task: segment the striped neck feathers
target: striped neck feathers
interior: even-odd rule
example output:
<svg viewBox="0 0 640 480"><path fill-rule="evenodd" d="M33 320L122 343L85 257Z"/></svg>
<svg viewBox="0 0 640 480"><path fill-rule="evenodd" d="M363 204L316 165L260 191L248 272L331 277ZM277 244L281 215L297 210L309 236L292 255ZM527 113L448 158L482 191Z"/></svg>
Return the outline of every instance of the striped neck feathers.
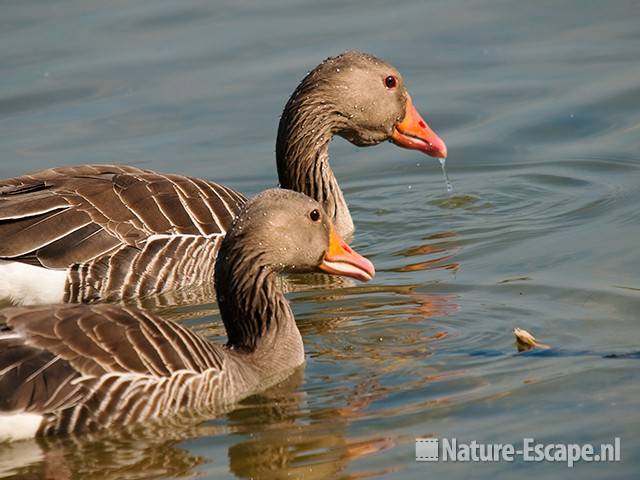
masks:
<svg viewBox="0 0 640 480"><path fill-rule="evenodd" d="M288 342L282 336L297 336L301 347L302 342L290 306L278 285L277 278L278 273L264 261L264 253L250 252L240 246L240 241L223 242L215 268L215 285L218 304L228 337L227 346L241 352L252 353L258 349L273 347L273 343ZM289 340L293 343L295 338Z"/></svg>
<svg viewBox="0 0 640 480"><path fill-rule="evenodd" d="M345 127L346 121L331 102L324 99L323 92L317 85L312 88L304 81L294 93L286 105L280 120L276 145L276 158L280 187L303 193L319 202L332 219L340 235L347 235L353 233L353 223L342 192L329 164L328 146L334 135Z"/></svg>

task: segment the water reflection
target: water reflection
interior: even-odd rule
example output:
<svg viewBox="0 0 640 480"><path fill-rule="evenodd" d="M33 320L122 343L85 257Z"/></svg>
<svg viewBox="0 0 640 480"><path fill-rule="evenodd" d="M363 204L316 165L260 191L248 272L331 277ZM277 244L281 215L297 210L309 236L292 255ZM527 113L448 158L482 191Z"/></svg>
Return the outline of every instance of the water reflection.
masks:
<svg viewBox="0 0 640 480"><path fill-rule="evenodd" d="M119 480L123 478L150 478L183 477L192 474L195 467L204 463L205 459L176 446L180 441L176 438L165 439L164 435L144 434L138 430L137 434L119 434L114 433L95 435L88 434L76 437L41 439L17 443L10 447L0 446L0 458L13 452L2 450L6 448L13 448L20 451L21 455L13 456L12 461L2 461L3 467L0 471L1 478L43 478L53 480L69 480L75 478L86 478L110 480ZM205 431L195 431L191 434L203 434ZM24 452L30 452L30 457L25 456Z"/></svg>
<svg viewBox="0 0 640 480"><path fill-rule="evenodd" d="M343 473L353 461L395 446L393 440L379 436L360 438L348 438L347 431L350 424L376 397L363 400L360 389L354 388L351 399L342 407L307 413L306 396L299 392L293 393L281 390L271 391L271 395L261 395L244 402L244 406L228 415L229 427L248 438L231 446L228 452L230 470L240 478L262 478L266 479L293 478L317 479L332 478L356 478ZM358 473L357 478L379 475L380 471ZM289 386L302 381L301 374L297 379L289 379Z"/></svg>
<svg viewBox="0 0 640 480"><path fill-rule="evenodd" d="M401 272L408 272L441 269L450 270L455 273L460 269L460 263L451 261L454 257L461 249L460 244L456 239L458 235L457 231L450 230L432 234L425 239L427 243L402 249L395 255L404 257L429 256L434 257L427 260L415 263L406 264L390 269L390 271Z"/></svg>

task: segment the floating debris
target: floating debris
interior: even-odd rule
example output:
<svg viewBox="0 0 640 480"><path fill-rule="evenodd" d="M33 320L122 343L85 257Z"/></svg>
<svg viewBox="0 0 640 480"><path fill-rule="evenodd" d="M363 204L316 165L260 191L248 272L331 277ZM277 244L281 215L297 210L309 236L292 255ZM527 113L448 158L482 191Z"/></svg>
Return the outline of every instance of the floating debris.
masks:
<svg viewBox="0 0 640 480"><path fill-rule="evenodd" d="M548 349L552 347L547 345L539 343L535 337L527 331L516 327L513 331L514 336L515 334L518 352L525 352L533 349L534 348Z"/></svg>

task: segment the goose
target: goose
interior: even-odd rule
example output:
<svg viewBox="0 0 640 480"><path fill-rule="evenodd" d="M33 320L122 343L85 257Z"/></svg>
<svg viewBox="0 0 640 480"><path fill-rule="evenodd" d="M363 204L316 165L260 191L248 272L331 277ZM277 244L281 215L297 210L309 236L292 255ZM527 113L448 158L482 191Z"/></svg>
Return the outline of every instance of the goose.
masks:
<svg viewBox="0 0 640 480"><path fill-rule="evenodd" d="M319 203L300 193L282 189L272 189L259 194L245 205L222 241L214 273L217 298L228 341L224 346L213 343L182 326L135 307L102 303L10 307L0 312L0 441L46 435L75 433L163 418L183 414L194 416L211 413L231 406L240 399L282 381L304 362L304 347L292 311L277 282L278 274L290 272L323 272L368 281L376 274L372 263L351 249L338 234L329 216Z"/></svg>
<svg viewBox="0 0 640 480"><path fill-rule="evenodd" d="M112 302L162 293L211 282L219 245L234 217L246 202L246 197L222 185L205 180L173 174L163 174L131 166L113 165L81 165L50 169L0 181L0 298L19 304ZM386 141L436 157L446 157L447 149L444 143L429 127L416 110L399 72L389 64L369 54L350 51L327 59L306 75L285 106L280 120L276 144L276 160L280 187L306 194L320 203L335 224L339 234L346 237L353 233L354 225L342 192L329 164L328 146L333 136L338 135L358 146L367 146Z"/></svg>

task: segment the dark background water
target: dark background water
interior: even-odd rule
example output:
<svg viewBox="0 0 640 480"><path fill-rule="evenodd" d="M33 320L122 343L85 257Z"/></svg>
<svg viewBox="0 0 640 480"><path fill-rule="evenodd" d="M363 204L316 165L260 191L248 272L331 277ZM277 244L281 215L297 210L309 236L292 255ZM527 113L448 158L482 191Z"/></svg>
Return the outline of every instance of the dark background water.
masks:
<svg viewBox="0 0 640 480"><path fill-rule="evenodd" d="M639 358L603 359L602 354L638 351L640 340L640 152L640 1L312 1L25 1L0 3L0 176L5 177L61 164L117 162L214 179L249 194L277 185L273 144L281 108L301 77L324 58L347 49L360 49L385 58L402 72L418 109L450 147L447 165L455 190L448 194L436 161L388 144L360 150L337 138L331 147L332 162L356 222L355 248L375 261L379 275L368 285L304 286L291 296L308 355L306 369L277 389L248 399L227 415L196 426L0 446L0 475L34 478L284 478L361 478L371 476L403 478L536 475L545 477L633 478L640 469ZM415 463L414 438L429 436L517 444L526 436L546 442L605 443L621 437L622 461L614 464L579 464L572 469L554 463ZM185 323L217 339L222 334L214 304L160 310L172 318L201 316ZM515 355L512 328L522 326L556 349L552 355Z"/></svg>

